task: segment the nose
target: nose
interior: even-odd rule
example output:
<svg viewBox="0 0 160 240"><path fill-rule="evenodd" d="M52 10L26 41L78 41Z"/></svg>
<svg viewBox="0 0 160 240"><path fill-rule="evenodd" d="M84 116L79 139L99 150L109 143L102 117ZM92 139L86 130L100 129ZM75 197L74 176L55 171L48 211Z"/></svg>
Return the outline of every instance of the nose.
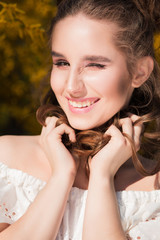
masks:
<svg viewBox="0 0 160 240"><path fill-rule="evenodd" d="M66 90L69 95L73 97L81 97L85 95L86 93L85 85L81 73L76 70L70 70L70 72L68 73L66 85Z"/></svg>

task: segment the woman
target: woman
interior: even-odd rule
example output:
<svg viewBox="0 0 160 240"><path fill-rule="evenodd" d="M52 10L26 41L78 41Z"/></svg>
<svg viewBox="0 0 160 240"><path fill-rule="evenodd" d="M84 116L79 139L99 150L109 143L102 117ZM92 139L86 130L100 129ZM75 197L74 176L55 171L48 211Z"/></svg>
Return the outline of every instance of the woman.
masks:
<svg viewBox="0 0 160 240"><path fill-rule="evenodd" d="M37 118L44 126L40 136L7 136L1 137L0 147L1 155L0 175L1 179L1 186L0 239L22 239L47 240L52 239L95 240L155 239L159 239L160 215L160 196L158 174L160 168L159 153L159 86L158 82L160 77L158 64L155 59L153 47L153 33L159 29L159 13L160 5L158 1L150 1L146 7L146 1L124 1L120 0L110 1L79 0L75 1L67 0L60 3L57 15L52 22L50 32L50 39L53 64L51 75L51 88L37 114ZM135 153L141 149L141 156Z"/></svg>

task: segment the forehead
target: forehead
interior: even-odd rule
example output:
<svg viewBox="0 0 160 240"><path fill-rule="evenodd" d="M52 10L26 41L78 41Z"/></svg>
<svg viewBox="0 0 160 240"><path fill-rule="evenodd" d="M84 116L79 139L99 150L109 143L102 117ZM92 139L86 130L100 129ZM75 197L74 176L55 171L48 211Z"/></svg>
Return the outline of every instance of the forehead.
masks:
<svg viewBox="0 0 160 240"><path fill-rule="evenodd" d="M103 50L104 52L104 47L108 48L116 48L115 44L114 43L114 38L118 29L117 25L114 23L108 22L103 20L97 20L91 19L81 14L79 14L80 15L66 17L58 22L55 26L53 30L52 37L52 48L60 48L60 51L61 50L67 46L71 46L71 44L73 48L75 47L79 49L83 48L85 52L86 51L90 49L98 48Z"/></svg>

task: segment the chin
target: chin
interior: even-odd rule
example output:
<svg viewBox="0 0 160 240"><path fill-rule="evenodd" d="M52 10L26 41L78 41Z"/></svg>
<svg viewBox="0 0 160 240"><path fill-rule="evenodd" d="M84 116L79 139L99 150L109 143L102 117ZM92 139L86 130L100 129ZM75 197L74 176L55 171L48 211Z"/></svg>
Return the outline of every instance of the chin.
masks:
<svg viewBox="0 0 160 240"><path fill-rule="evenodd" d="M72 122L74 121L69 121L71 127L76 130L82 130L80 131L85 130L90 130L99 126L101 126L93 123L86 122L88 123L85 122L87 121L82 122L84 121Z"/></svg>
<svg viewBox="0 0 160 240"><path fill-rule="evenodd" d="M85 126L81 124L71 124L70 122L71 127L76 130L81 130L81 131L85 130L89 130L93 128L89 126L87 126L85 124Z"/></svg>

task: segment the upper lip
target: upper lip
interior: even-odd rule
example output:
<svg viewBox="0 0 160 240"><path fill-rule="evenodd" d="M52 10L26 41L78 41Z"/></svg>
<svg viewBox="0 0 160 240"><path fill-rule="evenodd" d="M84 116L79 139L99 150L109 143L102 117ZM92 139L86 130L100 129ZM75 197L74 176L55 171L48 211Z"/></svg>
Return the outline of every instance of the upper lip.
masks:
<svg viewBox="0 0 160 240"><path fill-rule="evenodd" d="M94 101L95 102L99 100L100 99L96 97L88 98L71 98L67 97L67 98L69 101L78 102L82 102L82 103L87 101L91 101L89 102Z"/></svg>

